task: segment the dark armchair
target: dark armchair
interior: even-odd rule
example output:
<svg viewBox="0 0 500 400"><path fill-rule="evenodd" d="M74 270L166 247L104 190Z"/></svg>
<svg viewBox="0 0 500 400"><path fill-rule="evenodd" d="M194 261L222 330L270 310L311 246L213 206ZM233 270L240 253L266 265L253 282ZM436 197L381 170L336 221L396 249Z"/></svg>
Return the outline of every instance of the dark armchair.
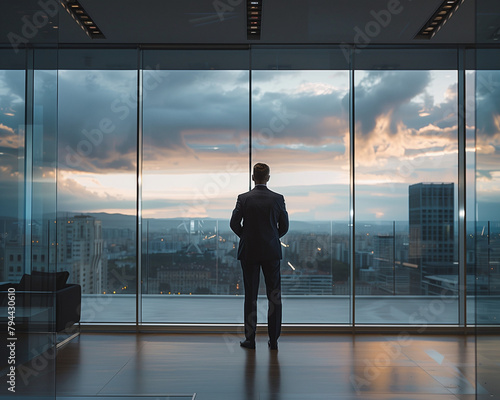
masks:
<svg viewBox="0 0 500 400"><path fill-rule="evenodd" d="M16 316L17 323L28 331L33 330L52 332L62 332L80 322L81 296L81 286L77 284L66 284L69 273L65 271L53 273L48 273L33 271L32 275L24 274L19 284L9 283L0 286L0 303L2 309L7 307L8 290L15 290ZM38 317L35 316L35 310L39 312Z"/></svg>
<svg viewBox="0 0 500 400"><path fill-rule="evenodd" d="M0 338L3 343L10 343L7 338L10 333L8 329L9 322L14 322L13 327L16 339L16 364L22 364L47 351L47 345L51 345L51 341L55 334L57 348L79 334L79 326L73 327L80 322L81 294L81 286L77 284L67 284L68 272L46 273L34 271L31 275L25 274L19 283L9 283L0 285ZM9 350L8 346L1 346L0 351L0 369L8 367L7 363Z"/></svg>

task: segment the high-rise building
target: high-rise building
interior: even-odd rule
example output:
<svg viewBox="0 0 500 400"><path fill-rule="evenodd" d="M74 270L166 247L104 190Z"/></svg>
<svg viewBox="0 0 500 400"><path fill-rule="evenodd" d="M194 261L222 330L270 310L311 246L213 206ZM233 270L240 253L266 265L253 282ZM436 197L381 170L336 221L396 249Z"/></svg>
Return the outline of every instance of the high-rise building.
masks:
<svg viewBox="0 0 500 400"><path fill-rule="evenodd" d="M99 293L106 289L107 261L104 256L103 246L102 229L101 221L97 220L93 217L86 215L79 215L60 219L57 233L58 241L58 270L64 269L70 272L70 280L81 285L82 289L82 293L94 294Z"/></svg>
<svg viewBox="0 0 500 400"><path fill-rule="evenodd" d="M422 289L421 285L428 277L450 275L456 274L456 267L454 263L454 183L419 183L409 186L409 261L416 266L412 278L412 284Z"/></svg>
<svg viewBox="0 0 500 400"><path fill-rule="evenodd" d="M377 288L384 293L390 293L393 291L394 281L394 235L376 235L374 239L374 252L373 265L377 275Z"/></svg>
<svg viewBox="0 0 500 400"><path fill-rule="evenodd" d="M3 264L3 273L0 273L0 278L7 282L19 282L24 274L32 271L51 272L51 268L54 268L56 252L55 229L55 224L51 221L32 223L30 254L31 260L26 260L26 245L22 236L14 234L18 228L9 227L5 229L4 235L12 238L7 241L3 240L1 252Z"/></svg>

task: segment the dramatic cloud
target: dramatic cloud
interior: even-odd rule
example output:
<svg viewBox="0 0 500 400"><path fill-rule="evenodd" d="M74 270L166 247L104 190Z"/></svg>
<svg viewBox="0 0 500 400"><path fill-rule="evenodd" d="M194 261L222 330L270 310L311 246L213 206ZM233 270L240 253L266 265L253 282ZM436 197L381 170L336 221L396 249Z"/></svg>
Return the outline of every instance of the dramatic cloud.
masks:
<svg viewBox="0 0 500 400"><path fill-rule="evenodd" d="M198 216L222 217L230 212L236 194L247 189L248 182L248 74L244 72L212 71L154 71L145 73L143 132L144 138L143 191L145 208L150 215L170 215L186 211ZM252 125L253 160L272 161L272 186L285 192L300 180L303 195L288 194L291 215L300 219L327 217L346 218L349 180L349 142L348 115L345 101L348 90L348 75L322 71L254 71L253 76ZM356 89L357 125L356 149L358 186L366 183L373 191L374 183L401 185L398 194L406 197L407 185L413 181L432 175L432 170L450 157L452 169L456 157L455 80L439 102L429 90L433 78L429 72L377 72L362 73ZM62 134L64 144L75 150L79 170L106 174L114 170L133 171L136 156L134 98L128 86L115 73L113 83L100 73L77 73L68 71L66 80L60 83L61 90L77 102L59 111L68 132L74 129L78 134ZM209 171L224 173L238 171L227 184L208 194L203 194L211 180L206 176ZM391 211L374 210L373 215L380 217ZM112 132L101 134L93 129L100 126ZM119 122L129 124L124 131L117 129ZM90 196L96 193L81 193L81 197ZM74 110L85 110L84 116ZM77 79L68 79L73 73Z"/></svg>
<svg viewBox="0 0 500 400"><path fill-rule="evenodd" d="M270 186L286 195L291 216L298 220L347 219L350 193L348 71L252 71L252 112L249 116L249 71L153 71L144 71L142 130L143 134L143 215L153 217L175 217L187 213L202 217L227 218L234 205L235 195L249 188L249 128L252 127L252 161L270 162L272 170ZM411 183L430 181L457 182L457 75L446 71L356 71L355 105L356 109L356 197L358 217L365 219L407 219L407 189ZM36 148L45 149L42 170L36 172L41 178L55 160L50 146L58 147L58 203L63 210L135 212L137 145L137 71L42 71L37 71L35 107ZM1 179L14 185L23 177L13 175L19 170L19 157L23 155L24 95L24 74L0 70L0 141ZM478 94L478 192L496 191L496 185L500 144L500 96L492 74L478 81Z"/></svg>
<svg viewBox="0 0 500 400"><path fill-rule="evenodd" d="M457 129L456 80L451 78L445 93L432 93L434 81L447 79L442 75L436 78L437 72L421 71L376 71L363 73L355 89L356 101L356 162L358 167L368 167L371 173L377 174L379 169L391 170L409 183L416 179L420 179L417 172L422 169L422 165L436 168L443 167L442 158L451 155L451 163L447 167L456 169L457 161ZM439 103L436 98L440 94L444 100ZM413 175L410 181L408 171Z"/></svg>
<svg viewBox="0 0 500 400"><path fill-rule="evenodd" d="M281 145L315 146L319 147L333 143L342 143L343 134L348 130L348 114L342 104L342 100L348 90L348 77L347 72L339 76L329 71L297 72L293 75L286 72L279 71L274 73L276 81L267 86L255 84L258 90L259 94L255 96L252 104L253 110L253 131L259 145L277 147ZM258 77L262 74L269 74L269 72L257 71L252 75Z"/></svg>
<svg viewBox="0 0 500 400"><path fill-rule="evenodd" d="M133 190L119 190L110 186L106 187L96 181L94 185L90 185L88 180L92 178L84 177L77 175L61 176L58 182L57 189L58 210L72 212L118 212L126 214L135 214L136 204ZM128 176L128 181L133 184L133 176Z"/></svg>
<svg viewBox="0 0 500 400"><path fill-rule="evenodd" d="M388 116L393 114L403 106L407 105L418 95L424 92L431 79L431 75L429 71L371 71L365 74L359 74L363 77L356 84L355 95L356 119L359 133L363 135L373 135L377 121L382 116Z"/></svg>
<svg viewBox="0 0 500 400"><path fill-rule="evenodd" d="M24 128L24 82L25 76L24 71L0 71L0 216L4 216L17 217L23 214L22 208L24 203Z"/></svg>
<svg viewBox="0 0 500 400"><path fill-rule="evenodd" d="M500 213L498 205L500 196L500 73L496 71L476 71L476 78L476 145L476 152L475 156L476 168L476 189L477 213L479 221L500 221Z"/></svg>
<svg viewBox="0 0 500 400"><path fill-rule="evenodd" d="M70 169L103 173L116 170L133 171L135 166L137 144L136 75L134 71L59 71L59 163L61 169Z"/></svg>
<svg viewBox="0 0 500 400"><path fill-rule="evenodd" d="M478 133L482 136L492 136L497 135L500 129L499 125L500 103L500 74L496 71L476 71L476 113Z"/></svg>
<svg viewBox="0 0 500 400"><path fill-rule="evenodd" d="M15 136L15 134L14 129L0 123L0 140L1 142L5 142L5 144L9 144L12 145L13 139L11 138Z"/></svg>

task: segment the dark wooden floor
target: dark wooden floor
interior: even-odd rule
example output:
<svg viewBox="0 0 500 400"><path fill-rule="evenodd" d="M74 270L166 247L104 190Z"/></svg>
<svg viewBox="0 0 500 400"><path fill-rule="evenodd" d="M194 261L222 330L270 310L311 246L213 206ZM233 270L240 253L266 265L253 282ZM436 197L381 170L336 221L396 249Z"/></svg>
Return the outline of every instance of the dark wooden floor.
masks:
<svg viewBox="0 0 500 400"><path fill-rule="evenodd" d="M49 366L30 377L28 385L19 385L20 392L39 393L49 390L54 381L58 399L79 396L161 394L165 395L182 394L191 396L196 392L196 400L321 400L325 399L340 400L362 399L407 400L475 400L475 342L473 337L457 336L414 336L354 335L286 334L280 340L278 352L268 350L266 337L262 335L258 338L256 351L241 349L238 344L240 337L232 334L83 334L59 350L57 355L55 379L51 374Z"/></svg>

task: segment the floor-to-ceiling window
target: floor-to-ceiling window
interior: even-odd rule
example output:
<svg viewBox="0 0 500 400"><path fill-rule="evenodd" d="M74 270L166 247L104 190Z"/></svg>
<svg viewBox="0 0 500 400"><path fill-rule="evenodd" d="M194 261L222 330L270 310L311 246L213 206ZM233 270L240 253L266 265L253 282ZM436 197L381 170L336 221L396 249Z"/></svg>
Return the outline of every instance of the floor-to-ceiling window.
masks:
<svg viewBox="0 0 500 400"><path fill-rule="evenodd" d="M2 219L0 229L2 233L0 237L2 253L1 257L2 281L19 281L25 271L24 254L23 250L25 242L24 234L25 222L24 210L25 200L24 184L25 174L24 158L25 146L25 73L23 69L16 70L2 69L0 75L0 157L1 161L0 176L1 193L0 202L2 211L1 215Z"/></svg>
<svg viewBox="0 0 500 400"><path fill-rule="evenodd" d="M58 111L57 94L57 69L34 70L33 77L34 86L33 95L34 108L33 113L32 158L31 216L31 271L52 272L56 272L56 250L57 244L56 231L57 227L56 206L57 148L57 115Z"/></svg>
<svg viewBox="0 0 500 400"><path fill-rule="evenodd" d="M25 190L25 122L26 118L25 111L26 76L23 63L16 69L9 63L1 62L0 67L0 237L0 282L18 283L25 272L26 265L25 258ZM25 362L27 358L26 354L31 350L29 342L26 338L26 332L12 324L15 320L16 303L21 301L13 286L10 285L1 289L0 297L2 306L0 339L2 343L0 369L8 371L11 346L18 347L18 355L14 361ZM9 60L7 51L1 51L2 61ZM9 338L9 331L14 333L15 341ZM9 316L12 323L8 326ZM14 372L14 385L16 376Z"/></svg>
<svg viewBox="0 0 500 400"><path fill-rule="evenodd" d="M36 271L55 272L56 149L57 145L56 102L57 78L53 67L39 62L48 53L41 50L32 50L18 54L11 49L0 51L0 158L0 281L2 285L0 296L1 309L0 318L2 347L0 364L3 371L9 375L4 386L6 393L14 395L28 391L36 367L48 375L56 369L54 364L56 335L54 331L55 323L54 295L50 283L41 290L34 281L30 281L30 275ZM55 380L48 378L39 395L54 396Z"/></svg>
<svg viewBox="0 0 500 400"><path fill-rule="evenodd" d="M476 286L475 272L476 264L476 247L475 243L476 235L476 188L475 184L476 166L476 126L475 89L476 75L474 70L465 64L465 83L464 87L465 91L464 101L465 105L465 151L465 192L466 208L465 221L466 225L465 234L465 243L461 244L465 247L465 259L466 265L465 269L466 277L465 281L467 300L465 304L466 308L466 313L465 317L467 325L472 326L475 324L475 302L476 298L475 294ZM475 53L471 52L466 54L471 57Z"/></svg>
<svg viewBox="0 0 500 400"><path fill-rule="evenodd" d="M377 69L355 71L354 103L355 117L355 189L356 323L425 325L430 324L457 324L459 320L458 300L459 288L458 245L458 120L457 71L455 66L449 69L427 70L417 60L414 64L393 60L394 65L389 68L385 65ZM370 52L362 54L360 64L369 64ZM385 56L383 50L376 62Z"/></svg>
<svg viewBox="0 0 500 400"><path fill-rule="evenodd" d="M236 251L238 239L229 227L229 219L238 194L248 190L249 136L249 86L248 53L239 51L174 51L158 52L145 52L142 71L143 114L142 151L142 323L236 323L241 321L243 282Z"/></svg>
<svg viewBox="0 0 500 400"><path fill-rule="evenodd" d="M477 195L477 228L476 235L477 255L476 284L478 298L485 301L478 301L477 308L477 323L481 325L499 325L500 318L497 297L500 293L500 215L498 190L500 190L499 182L500 168L498 150L500 143L500 114L499 109L500 99L498 91L498 82L500 82L500 73L495 70L478 70L476 74L476 101L477 115L476 138L476 165L477 177L476 181Z"/></svg>
<svg viewBox="0 0 500 400"><path fill-rule="evenodd" d="M282 238L283 258L281 263L282 291L284 302L284 323L350 323L350 232L349 225L350 189L349 74L347 62L340 51L311 49L288 50L282 49L256 49L252 55L252 148L252 162L267 162L271 168L270 188L284 195L290 219L289 232Z"/></svg>
<svg viewBox="0 0 500 400"><path fill-rule="evenodd" d="M354 50L350 60L343 51L324 48L274 48L256 45L252 50L102 50L66 49L57 51L58 67L36 69L33 74L33 140L29 153L33 160L33 205L30 209L30 234L56 235L49 227L57 173L57 269L70 271L70 281L83 285L82 321L100 323L241 323L242 286L236 251L238 241L227 225L238 194L251 188L251 166L258 161L271 165L270 188L284 194L291 221L289 233L282 240L284 256L282 266L285 323L349 324L461 324L459 304L461 267L458 253L465 239L459 236L458 202L461 171L459 167L459 96L466 82L459 80L458 50ZM50 259L33 246L37 268L50 268ZM16 100L11 94L1 125L15 130L7 123ZM20 69L17 80L25 86L26 72ZM24 216L24 200L13 203ZM24 140L24 132L17 130L17 144ZM24 163L18 163L17 172L23 174ZM16 193L24 197L24 182ZM474 249L467 252L473 265ZM57 150L57 170L52 168Z"/></svg>
<svg viewBox="0 0 500 400"><path fill-rule="evenodd" d="M477 358L478 398L499 398L500 394L498 382L498 331L489 332L488 328L498 328L500 321L500 169L500 75L498 61L498 50L477 50L476 91L476 172L477 220L475 236L476 252L476 268L475 272L476 292Z"/></svg>
<svg viewBox="0 0 500 400"><path fill-rule="evenodd" d="M81 284L82 289L82 322L135 322L136 262L136 202L137 118L137 86L136 51L119 52L97 51L89 52L60 51L58 77L58 132L57 207L58 226L57 233L58 250L57 255L58 270L66 270L70 273L69 282Z"/></svg>

